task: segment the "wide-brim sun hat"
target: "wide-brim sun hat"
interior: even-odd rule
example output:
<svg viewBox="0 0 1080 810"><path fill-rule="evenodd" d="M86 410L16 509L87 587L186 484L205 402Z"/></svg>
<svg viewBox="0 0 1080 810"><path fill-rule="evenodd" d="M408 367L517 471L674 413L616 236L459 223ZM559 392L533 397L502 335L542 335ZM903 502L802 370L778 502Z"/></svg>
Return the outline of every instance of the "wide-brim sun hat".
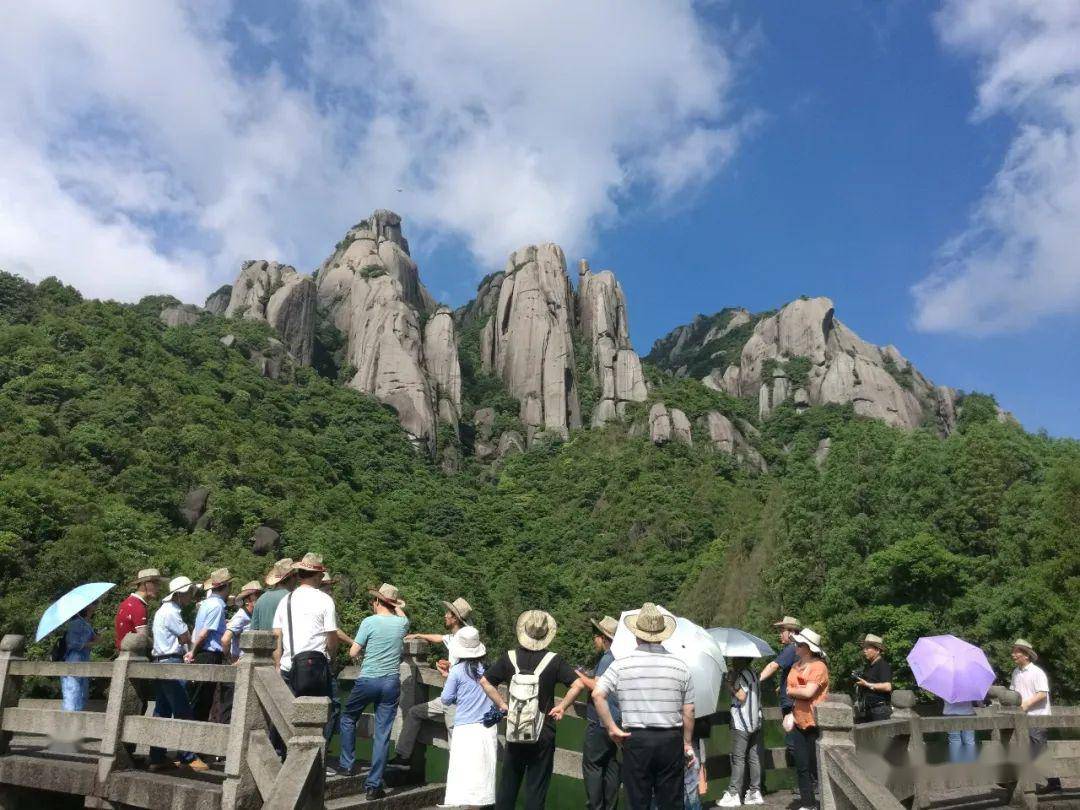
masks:
<svg viewBox="0 0 1080 810"><path fill-rule="evenodd" d="M1033 662L1034 661L1038 660L1038 655L1028 640L1021 638L1014 641L1011 649L1019 649L1025 652Z"/></svg>
<svg viewBox="0 0 1080 810"><path fill-rule="evenodd" d="M793 636L793 641L797 644L805 644L815 653L823 657L827 656L821 645L822 638L819 634L810 628L806 627L801 630Z"/></svg>
<svg viewBox="0 0 1080 810"><path fill-rule="evenodd" d="M471 626L465 626L450 638L448 646L449 655L459 660L478 659L486 656L486 648L480 639L478 630Z"/></svg>
<svg viewBox="0 0 1080 810"><path fill-rule="evenodd" d="M266 575L264 579L267 586L272 588L294 573L293 567L294 561L290 558L284 558L277 561Z"/></svg>
<svg viewBox="0 0 1080 810"><path fill-rule="evenodd" d="M234 578L227 568L215 569L204 582L202 586L205 591L211 591L222 587L231 582Z"/></svg>
<svg viewBox="0 0 1080 810"><path fill-rule="evenodd" d="M306 553L300 561L294 562L292 565L293 570L300 571L325 574L327 570L323 562L322 556L314 553Z"/></svg>
<svg viewBox="0 0 1080 810"><path fill-rule="evenodd" d="M405 601L401 599L399 589L390 583L384 583L377 589L369 589L368 593L375 599L380 601L392 607L404 607Z"/></svg>
<svg viewBox="0 0 1080 810"><path fill-rule="evenodd" d="M676 621L675 617L661 612L654 603L646 602L636 614L627 615L624 619L624 623L634 636L641 640L654 643L664 641L674 633L676 626Z"/></svg>
<svg viewBox="0 0 1080 810"><path fill-rule="evenodd" d="M864 649L868 647L874 647L883 652L885 651L885 646L882 638L873 634L867 634L861 643L861 647Z"/></svg>
<svg viewBox="0 0 1080 810"><path fill-rule="evenodd" d="M776 628L789 630L794 632L798 632L801 626L799 622L795 617L789 616L784 616L780 621L774 622L772 626Z"/></svg>
<svg viewBox="0 0 1080 810"><path fill-rule="evenodd" d="M141 569L134 579L130 583L129 587L136 587L143 582L154 581L162 584L166 582L168 578L161 574L159 570L155 568Z"/></svg>
<svg viewBox="0 0 1080 810"><path fill-rule="evenodd" d="M263 589L257 581L250 581L244 585L235 598L237 602L241 601L248 596L257 593L262 593Z"/></svg>
<svg viewBox="0 0 1080 810"><path fill-rule="evenodd" d="M460 597L451 602L443 600L443 603L447 610L453 614L463 625L471 625L471 619L472 609L470 604L463 598Z"/></svg>
<svg viewBox="0 0 1080 810"><path fill-rule="evenodd" d="M613 640L618 628L618 621L612 617L605 615L599 622L594 619L589 620L592 626L602 635L609 639Z"/></svg>
<svg viewBox="0 0 1080 810"><path fill-rule="evenodd" d="M195 588L195 584L187 576L179 576L174 578L170 581L168 586L169 592L162 600L164 602L172 601L175 596L180 593L186 593Z"/></svg>
<svg viewBox="0 0 1080 810"><path fill-rule="evenodd" d="M541 651L548 647L557 633L557 623L551 614L541 610L527 610L520 615L516 623L516 635L520 646L527 650L534 651Z"/></svg>

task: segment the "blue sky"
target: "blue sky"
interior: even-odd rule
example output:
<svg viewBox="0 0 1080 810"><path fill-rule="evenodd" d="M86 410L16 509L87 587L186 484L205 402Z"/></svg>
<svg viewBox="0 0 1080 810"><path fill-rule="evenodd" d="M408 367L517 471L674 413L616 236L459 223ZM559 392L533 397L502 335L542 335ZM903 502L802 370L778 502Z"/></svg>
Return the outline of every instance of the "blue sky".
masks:
<svg viewBox="0 0 1080 810"><path fill-rule="evenodd" d="M1030 429L1080 436L1080 257L1074 247L1080 223L1080 5L1029 0L949 0L940 4L847 0L813 3L630 1L589 3L433 3L405 0L202 3L182 0L132 6L121 16L104 7L45 0L22 7L0 34L0 243L0 267L33 278L56 274L91 295L129 300L157 291L194 301L233 277L244 258L275 258L307 271L318 265L347 227L378 206L401 212L424 280L441 299L460 305L517 245L548 240L617 273L628 295L634 342L643 354L659 336L696 315L735 305L767 310L802 294L831 296L843 321L873 343L894 343L935 382L992 393Z"/></svg>

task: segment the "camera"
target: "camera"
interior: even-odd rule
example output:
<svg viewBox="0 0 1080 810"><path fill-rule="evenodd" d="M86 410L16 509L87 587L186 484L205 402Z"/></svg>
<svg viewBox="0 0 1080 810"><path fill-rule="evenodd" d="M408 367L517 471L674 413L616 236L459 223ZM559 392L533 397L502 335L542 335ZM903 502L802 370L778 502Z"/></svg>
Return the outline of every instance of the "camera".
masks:
<svg viewBox="0 0 1080 810"><path fill-rule="evenodd" d="M858 671L852 671L850 676L853 681L856 681L862 678L864 676Z"/></svg>

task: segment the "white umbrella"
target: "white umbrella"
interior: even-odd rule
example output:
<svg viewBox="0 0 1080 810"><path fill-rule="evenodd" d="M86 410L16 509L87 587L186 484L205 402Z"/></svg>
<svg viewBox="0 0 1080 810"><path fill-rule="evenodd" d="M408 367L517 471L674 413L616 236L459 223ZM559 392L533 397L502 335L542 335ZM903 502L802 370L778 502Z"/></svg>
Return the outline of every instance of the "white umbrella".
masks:
<svg viewBox="0 0 1080 810"><path fill-rule="evenodd" d="M700 717L714 713L726 669L726 665L722 651L706 630L684 618L676 617L662 606L658 608L663 613L676 618L676 628L672 636L661 643L663 647L685 663L690 670L695 692L695 714ZM616 659L621 658L633 652L637 646L637 640L626 626L625 617L639 614L640 610L626 611L620 617L619 626L612 643L611 652Z"/></svg>
<svg viewBox="0 0 1080 810"><path fill-rule="evenodd" d="M736 628L727 628L720 627L708 629L708 633L716 642L722 651L724 656L730 658L755 658L766 657L775 655L774 651L767 642L756 636Z"/></svg>

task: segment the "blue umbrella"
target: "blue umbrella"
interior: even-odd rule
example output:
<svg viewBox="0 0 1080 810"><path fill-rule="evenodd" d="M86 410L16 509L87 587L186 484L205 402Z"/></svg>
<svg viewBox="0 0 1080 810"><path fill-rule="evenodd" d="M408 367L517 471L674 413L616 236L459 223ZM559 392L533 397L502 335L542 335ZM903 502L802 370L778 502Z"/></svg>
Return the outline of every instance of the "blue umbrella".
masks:
<svg viewBox="0 0 1080 810"><path fill-rule="evenodd" d="M47 608L38 624L35 641L39 641L88 606L99 599L110 590L115 587L114 583L99 582L80 585L63 596Z"/></svg>

